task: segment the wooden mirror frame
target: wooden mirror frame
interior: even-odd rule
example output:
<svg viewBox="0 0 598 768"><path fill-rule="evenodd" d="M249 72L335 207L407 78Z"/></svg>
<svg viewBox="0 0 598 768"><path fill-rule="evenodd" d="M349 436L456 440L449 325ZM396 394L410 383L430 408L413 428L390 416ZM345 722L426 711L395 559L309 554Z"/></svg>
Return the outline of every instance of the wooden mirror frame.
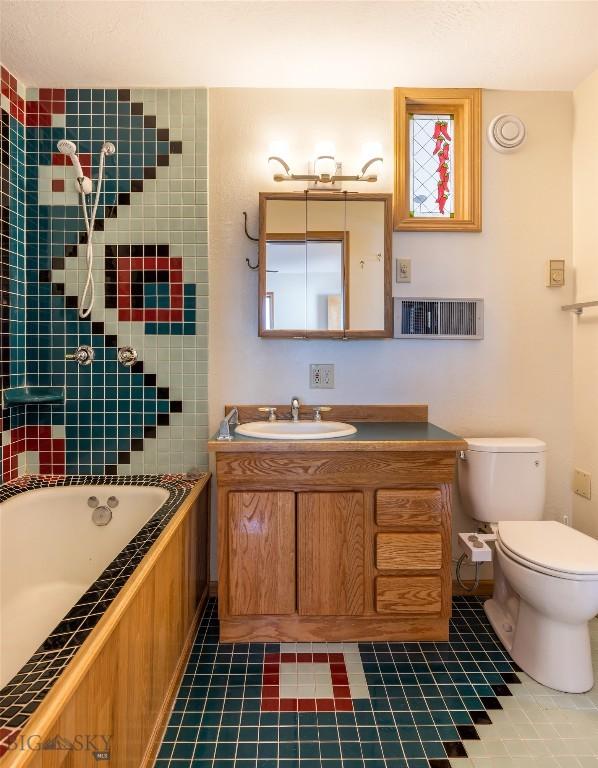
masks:
<svg viewBox="0 0 598 768"><path fill-rule="evenodd" d="M388 193L368 193L346 192L324 193L294 192L284 193L263 192L259 194L259 250L258 327L258 336L265 338L324 338L347 339L372 338L391 338L393 334L392 279L392 195ZM277 237L269 238L266 231L266 208L269 200L313 201L383 201L385 206L384 211L384 328L377 330L320 330L294 329L267 330L264 325L264 311L266 292L266 242ZM349 298L350 292L348 262L348 249L350 233L344 232L343 268L343 319L345 324L349 317ZM317 240L331 233L315 232L298 234L297 238L313 234Z"/></svg>
<svg viewBox="0 0 598 768"><path fill-rule="evenodd" d="M395 188L394 229L402 231L481 231L481 89L394 88L395 161ZM453 180L455 209L454 217L411 217L409 202L410 149L409 142L409 113L422 113L448 113L453 115L455 123Z"/></svg>

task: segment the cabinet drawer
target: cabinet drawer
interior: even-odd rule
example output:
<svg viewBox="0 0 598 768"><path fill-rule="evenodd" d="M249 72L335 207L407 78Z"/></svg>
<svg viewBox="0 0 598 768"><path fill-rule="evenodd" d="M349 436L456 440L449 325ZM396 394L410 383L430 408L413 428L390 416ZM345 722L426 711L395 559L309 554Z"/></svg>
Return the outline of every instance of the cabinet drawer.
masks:
<svg viewBox="0 0 598 768"><path fill-rule="evenodd" d="M376 538L376 567L380 570L420 570L439 569L442 564L442 550L440 533L377 533Z"/></svg>
<svg viewBox="0 0 598 768"><path fill-rule="evenodd" d="M440 614L442 605L441 596L441 578L434 576L427 577L405 576L380 576L376 578L375 591L376 611L380 613L411 614Z"/></svg>
<svg viewBox="0 0 598 768"><path fill-rule="evenodd" d="M439 489L410 489L392 490L377 490L376 499L376 521L379 526L386 527L432 528L440 525L441 517L442 496Z"/></svg>

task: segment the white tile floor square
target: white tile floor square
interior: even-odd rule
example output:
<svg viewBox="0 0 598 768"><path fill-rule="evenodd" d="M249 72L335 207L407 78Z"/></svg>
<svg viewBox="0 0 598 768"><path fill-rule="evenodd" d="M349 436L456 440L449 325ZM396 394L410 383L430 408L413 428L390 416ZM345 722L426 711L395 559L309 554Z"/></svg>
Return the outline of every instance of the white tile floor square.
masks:
<svg viewBox="0 0 598 768"><path fill-rule="evenodd" d="M469 758L454 758L450 760L451 768L598 768L598 683L586 694L566 694L544 687L522 672L517 672L522 684L509 685L512 697L498 697L503 709L489 711L492 725L475 725L481 740L463 740ZM594 670L598 678L598 618L590 624Z"/></svg>

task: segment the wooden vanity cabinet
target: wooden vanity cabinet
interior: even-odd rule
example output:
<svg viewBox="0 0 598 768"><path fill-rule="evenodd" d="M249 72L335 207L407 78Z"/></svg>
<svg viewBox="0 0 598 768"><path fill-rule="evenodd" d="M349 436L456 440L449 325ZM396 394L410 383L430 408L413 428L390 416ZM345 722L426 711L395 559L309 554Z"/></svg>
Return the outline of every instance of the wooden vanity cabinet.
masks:
<svg viewBox="0 0 598 768"><path fill-rule="evenodd" d="M401 451L285 452L237 453L230 451L217 452L219 539L219 612L221 641L446 640L451 600L450 494L455 462L455 451Z"/></svg>

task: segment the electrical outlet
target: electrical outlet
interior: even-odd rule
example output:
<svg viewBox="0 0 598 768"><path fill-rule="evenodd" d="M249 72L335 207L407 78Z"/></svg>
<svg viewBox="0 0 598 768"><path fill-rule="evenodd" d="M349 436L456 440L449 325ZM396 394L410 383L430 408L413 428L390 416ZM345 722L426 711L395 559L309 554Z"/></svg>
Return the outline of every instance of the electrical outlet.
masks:
<svg viewBox="0 0 598 768"><path fill-rule="evenodd" d="M574 485L573 489L575 494L589 500L591 499L591 477L590 473L585 472L579 469L575 469L574 476Z"/></svg>
<svg viewBox="0 0 598 768"><path fill-rule="evenodd" d="M332 389L335 387L334 378L334 364L310 364L310 388L317 388Z"/></svg>
<svg viewBox="0 0 598 768"><path fill-rule="evenodd" d="M396 283L411 283L411 259L396 259Z"/></svg>

